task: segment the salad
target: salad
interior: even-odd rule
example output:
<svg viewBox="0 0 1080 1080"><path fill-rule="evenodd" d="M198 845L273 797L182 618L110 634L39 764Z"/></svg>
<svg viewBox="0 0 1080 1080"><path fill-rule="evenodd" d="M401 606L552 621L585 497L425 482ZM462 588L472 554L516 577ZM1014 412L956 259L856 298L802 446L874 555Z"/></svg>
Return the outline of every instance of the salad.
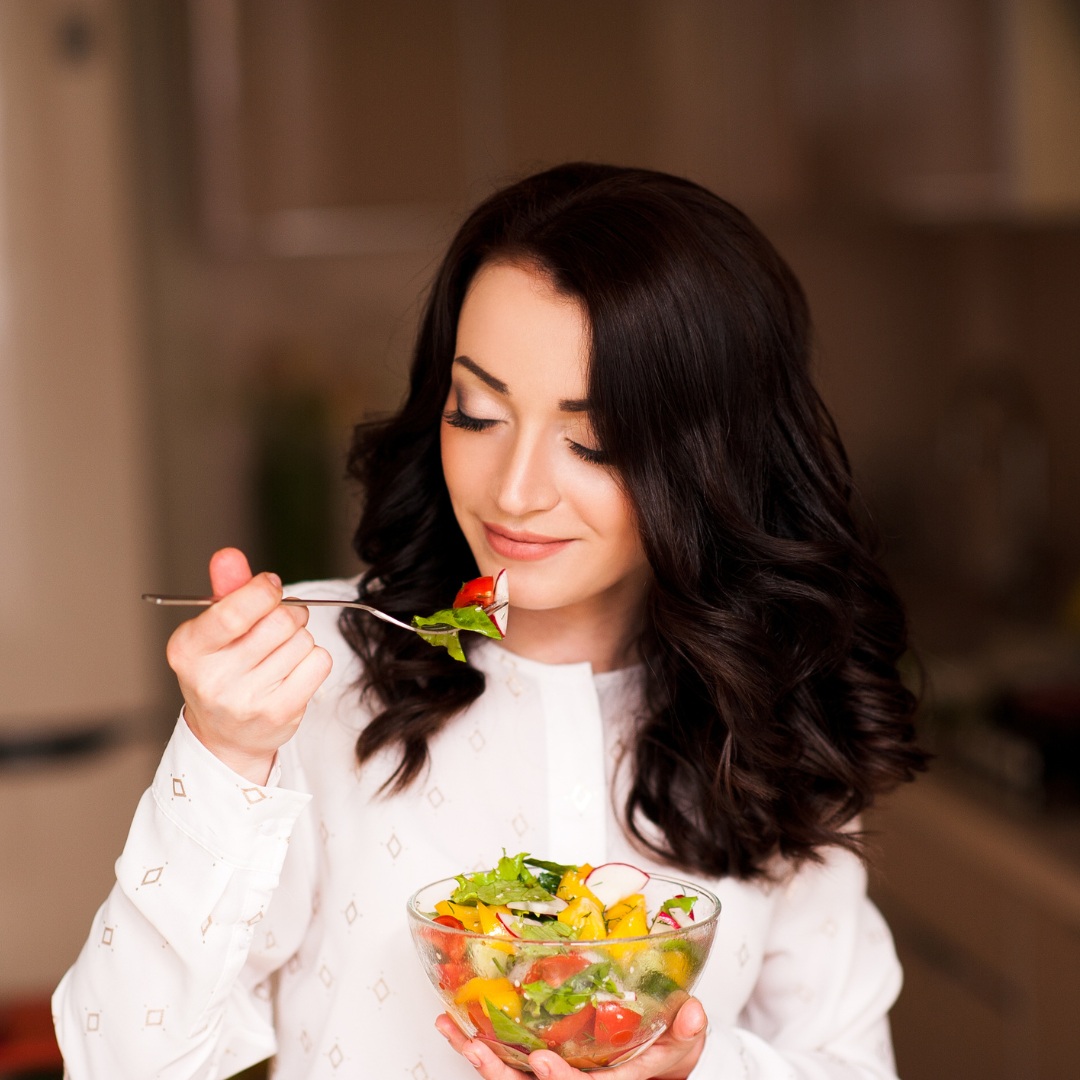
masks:
<svg viewBox="0 0 1080 1080"><path fill-rule="evenodd" d="M506 570L500 570L497 575L478 577L462 584L450 608L438 610L429 616L413 616L412 622L420 631L420 636L434 647L445 647L454 659L464 662L465 658L459 636L461 630L473 631L498 640L506 635L509 598ZM436 632L425 632L424 627L439 627Z"/></svg>
<svg viewBox="0 0 1080 1080"><path fill-rule="evenodd" d="M531 1049L553 1049L578 1068L596 1068L627 1056L663 1030L703 969L714 931L718 900L701 889L699 895L683 891L679 882L651 875L627 863L568 865L534 859L525 852L501 858L494 869L448 879L443 888L457 884L424 914L429 924L420 930L421 956L451 1012L497 1049L516 1052L518 1065Z"/></svg>

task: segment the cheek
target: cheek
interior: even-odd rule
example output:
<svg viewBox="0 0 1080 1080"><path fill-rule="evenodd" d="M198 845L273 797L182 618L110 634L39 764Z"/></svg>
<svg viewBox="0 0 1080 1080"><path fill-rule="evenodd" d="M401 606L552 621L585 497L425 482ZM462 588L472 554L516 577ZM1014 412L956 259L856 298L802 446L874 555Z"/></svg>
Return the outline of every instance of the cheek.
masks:
<svg viewBox="0 0 1080 1080"><path fill-rule="evenodd" d="M440 451L443 461L443 476L450 499L457 510L469 502L470 496L484 487L485 455L476 453L477 436L473 433L459 430L444 422L440 437Z"/></svg>
<svg viewBox="0 0 1080 1080"><path fill-rule="evenodd" d="M448 424L443 424L440 436L441 457L444 479L452 502L456 505L466 490L463 481L465 473L465 451L460 437L461 433L456 431Z"/></svg>
<svg viewBox="0 0 1080 1080"><path fill-rule="evenodd" d="M635 514L631 505L620 486L607 475L596 482L582 486L578 497L582 515L598 535L602 537L627 558L633 559L642 550Z"/></svg>

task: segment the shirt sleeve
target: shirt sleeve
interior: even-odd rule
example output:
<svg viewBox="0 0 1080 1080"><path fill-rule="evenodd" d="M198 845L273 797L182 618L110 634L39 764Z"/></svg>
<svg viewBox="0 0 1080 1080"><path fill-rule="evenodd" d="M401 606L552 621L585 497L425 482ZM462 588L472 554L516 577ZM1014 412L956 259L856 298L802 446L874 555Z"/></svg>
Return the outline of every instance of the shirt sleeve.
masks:
<svg viewBox="0 0 1080 1080"><path fill-rule="evenodd" d="M829 849L822 864L806 864L783 886L769 931L762 969L752 994L735 1026L710 1027L704 1052L691 1076L698 1080L895 1080L896 1074L887 1014L899 993L902 976L887 924L866 895L866 871L858 857L841 849Z"/></svg>
<svg viewBox="0 0 1080 1080"><path fill-rule="evenodd" d="M244 977L253 936L279 881L293 827L311 796L276 786L279 770L261 787L231 771L196 739L181 716L151 785L141 799L116 870L116 884L95 917L88 940L53 996L54 1021L68 1076L75 1080L217 1080L271 1055L276 1050L268 1003L254 993L253 980Z"/></svg>

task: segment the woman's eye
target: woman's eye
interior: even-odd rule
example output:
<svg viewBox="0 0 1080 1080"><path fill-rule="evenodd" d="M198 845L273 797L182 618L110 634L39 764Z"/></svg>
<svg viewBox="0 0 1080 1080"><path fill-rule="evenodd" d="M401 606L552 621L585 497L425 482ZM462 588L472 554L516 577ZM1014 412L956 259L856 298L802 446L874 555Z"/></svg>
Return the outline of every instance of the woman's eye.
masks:
<svg viewBox="0 0 1080 1080"><path fill-rule="evenodd" d="M462 411L460 407L448 411L443 414L444 420L451 426L469 431L480 432L487 430L493 426L498 421L470 416Z"/></svg>
<svg viewBox="0 0 1080 1080"><path fill-rule="evenodd" d="M592 464L603 465L608 463L608 455L602 450L589 448L582 445L571 440L569 444L572 452L584 461Z"/></svg>

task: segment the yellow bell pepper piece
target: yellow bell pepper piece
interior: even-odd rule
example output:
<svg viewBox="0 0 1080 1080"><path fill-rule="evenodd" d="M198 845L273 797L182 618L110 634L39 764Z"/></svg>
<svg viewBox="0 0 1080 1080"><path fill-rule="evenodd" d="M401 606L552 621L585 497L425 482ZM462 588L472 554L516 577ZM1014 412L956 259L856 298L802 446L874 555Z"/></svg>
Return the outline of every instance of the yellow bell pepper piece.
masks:
<svg viewBox="0 0 1080 1080"><path fill-rule="evenodd" d="M498 917L500 913L507 916L512 915L509 908L504 905L486 905L478 900L476 907L479 924L479 932L488 935L503 937L513 937ZM488 942L489 947L509 954L513 952L514 948L510 943L504 944L500 942Z"/></svg>
<svg viewBox="0 0 1080 1080"><path fill-rule="evenodd" d="M648 934L647 915L644 896L640 894L632 894L608 909L607 938L622 938L643 937ZM623 946L609 946L609 953L618 960L648 947L647 941Z"/></svg>
<svg viewBox="0 0 1080 1080"><path fill-rule="evenodd" d="M522 1008L522 999L508 979L503 977L493 979L474 977L460 987L455 994L455 1003L466 1004L472 1001L479 1001L485 1014L490 1017L488 1002L495 1006L499 1011L519 1022L521 1018Z"/></svg>
<svg viewBox="0 0 1080 1080"><path fill-rule="evenodd" d="M690 963L686 953L681 950L672 949L662 953L661 966L662 971L680 987L686 988L690 973Z"/></svg>
<svg viewBox="0 0 1080 1080"><path fill-rule="evenodd" d="M584 897L602 910L602 905L598 899L586 885L584 880L592 870L591 866L585 865L575 870L569 870L564 874L556 891L556 896L568 902Z"/></svg>
<svg viewBox="0 0 1080 1080"><path fill-rule="evenodd" d="M479 914L476 906L457 904L448 900L438 901L435 907L438 914L450 916L458 919L463 925L465 929L471 932L481 932Z"/></svg>
<svg viewBox="0 0 1080 1080"><path fill-rule="evenodd" d="M605 912L609 937L630 937L643 936L648 933L647 917L644 896L640 894L633 894L614 905Z"/></svg>
<svg viewBox="0 0 1080 1080"><path fill-rule="evenodd" d="M584 940L603 940L607 934L601 905L589 896L582 895L572 900L557 916L557 920L569 926L576 932L578 938Z"/></svg>

